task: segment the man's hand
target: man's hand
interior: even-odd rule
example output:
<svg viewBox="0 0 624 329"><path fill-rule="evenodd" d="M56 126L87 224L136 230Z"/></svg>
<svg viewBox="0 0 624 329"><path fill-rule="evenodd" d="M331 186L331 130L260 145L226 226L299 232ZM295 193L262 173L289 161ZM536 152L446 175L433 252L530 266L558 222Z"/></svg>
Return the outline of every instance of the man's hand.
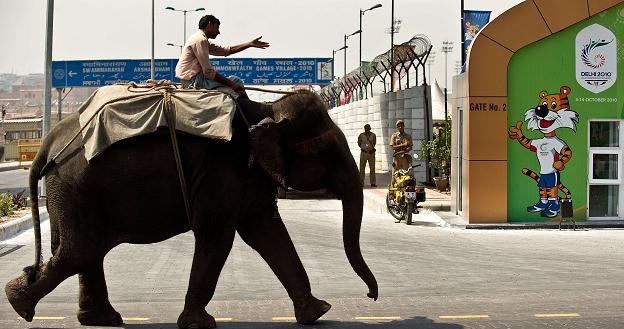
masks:
<svg viewBox="0 0 624 329"><path fill-rule="evenodd" d="M269 43L259 40L263 37L261 36L249 42L249 47L259 48L264 49L270 46Z"/></svg>

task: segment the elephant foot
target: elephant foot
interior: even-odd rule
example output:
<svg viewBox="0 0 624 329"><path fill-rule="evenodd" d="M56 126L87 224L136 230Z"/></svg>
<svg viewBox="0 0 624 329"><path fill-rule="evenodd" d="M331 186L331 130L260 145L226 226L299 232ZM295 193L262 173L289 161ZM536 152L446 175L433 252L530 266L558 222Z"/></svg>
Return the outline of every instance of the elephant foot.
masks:
<svg viewBox="0 0 624 329"><path fill-rule="evenodd" d="M324 301L311 296L309 299L304 302L295 304L295 316L298 324L312 324L323 315L330 310L331 304Z"/></svg>
<svg viewBox="0 0 624 329"><path fill-rule="evenodd" d="M81 325L90 326L121 326L123 323L122 316L109 305L101 308L87 309L83 309L81 308L78 312L77 317Z"/></svg>
<svg viewBox="0 0 624 329"><path fill-rule="evenodd" d="M27 291L28 282L26 272L19 277L8 282L5 287L5 292L8 300L15 311L23 318L30 323L35 315L35 308L38 301L30 296Z"/></svg>
<svg viewBox="0 0 624 329"><path fill-rule="evenodd" d="M216 327L216 322L213 316L209 314L203 309L200 311L190 311L184 310L180 315L177 321L178 328L183 329L211 329Z"/></svg>

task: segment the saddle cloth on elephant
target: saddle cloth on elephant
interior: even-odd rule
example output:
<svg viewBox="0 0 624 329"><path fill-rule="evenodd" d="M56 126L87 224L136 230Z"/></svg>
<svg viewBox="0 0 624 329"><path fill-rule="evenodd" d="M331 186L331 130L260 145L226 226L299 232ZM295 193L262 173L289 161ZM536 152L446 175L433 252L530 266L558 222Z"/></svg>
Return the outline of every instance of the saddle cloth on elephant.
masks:
<svg viewBox="0 0 624 329"><path fill-rule="evenodd" d="M236 108L236 102L227 94L219 91L208 90L177 89L171 86L159 88L138 86L133 84L118 84L99 88L89 98L79 110L79 119L85 151L85 157L89 161L115 142L143 134L148 134L156 131L158 127L167 126L165 108L169 105L175 117L175 129L181 131L198 136L229 141L232 136L232 121Z"/></svg>

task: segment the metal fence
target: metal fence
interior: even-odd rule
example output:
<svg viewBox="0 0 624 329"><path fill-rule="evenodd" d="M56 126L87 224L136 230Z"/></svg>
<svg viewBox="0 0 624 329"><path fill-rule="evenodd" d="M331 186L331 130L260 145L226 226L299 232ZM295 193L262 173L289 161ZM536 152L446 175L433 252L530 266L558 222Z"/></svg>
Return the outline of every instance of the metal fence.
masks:
<svg viewBox="0 0 624 329"><path fill-rule="evenodd" d="M423 71L423 83L427 84L425 72L425 65L432 49L431 41L423 34L417 34L408 41L404 43L394 46L394 51L389 50L386 52L377 56L371 62L362 62L361 66L350 72L345 77L339 78L335 78L332 82L321 89L320 95L330 108L348 103L354 100L356 94L359 99L373 97L373 83L377 78L383 82L384 92L388 92L386 80L389 78L397 80L399 89L401 89L402 79L407 78L407 88L410 88L410 71L415 71L416 81L411 82L415 85L419 85L419 70ZM394 57L392 61L390 57Z"/></svg>

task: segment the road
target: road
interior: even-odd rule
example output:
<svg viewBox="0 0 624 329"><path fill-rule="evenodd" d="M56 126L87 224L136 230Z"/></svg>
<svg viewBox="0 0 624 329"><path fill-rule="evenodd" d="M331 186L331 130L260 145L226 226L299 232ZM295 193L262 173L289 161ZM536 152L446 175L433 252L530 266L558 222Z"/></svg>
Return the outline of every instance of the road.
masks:
<svg viewBox="0 0 624 329"><path fill-rule="evenodd" d="M314 295L331 303L333 307L314 328L428 328L432 329L529 328L624 328L624 230L587 230L581 231L525 230L516 231L468 230L397 224L387 215L365 213L361 237L363 254L379 283L380 299L375 302L366 297L366 288L349 266L342 248L340 203L335 200L279 200L279 207L309 276ZM182 308L193 254L193 236L187 233L154 245L122 245L113 250L104 261L111 302L126 320L125 328L176 328L175 322ZM296 328L291 303L281 285L261 258L237 237L213 300L208 306L208 312L216 317L220 328ZM9 305L4 295L0 296L0 328L77 328L79 324L76 318L78 285L76 277L72 277L43 299L37 307L37 318L30 324L20 319ZM0 251L0 283L4 285L34 259L32 231L2 243ZM49 233L45 225L43 229L45 258L49 257Z"/></svg>
<svg viewBox="0 0 624 329"><path fill-rule="evenodd" d="M0 193L16 193L24 191L24 196L29 196L28 184L29 170L21 169L5 171L0 171Z"/></svg>

